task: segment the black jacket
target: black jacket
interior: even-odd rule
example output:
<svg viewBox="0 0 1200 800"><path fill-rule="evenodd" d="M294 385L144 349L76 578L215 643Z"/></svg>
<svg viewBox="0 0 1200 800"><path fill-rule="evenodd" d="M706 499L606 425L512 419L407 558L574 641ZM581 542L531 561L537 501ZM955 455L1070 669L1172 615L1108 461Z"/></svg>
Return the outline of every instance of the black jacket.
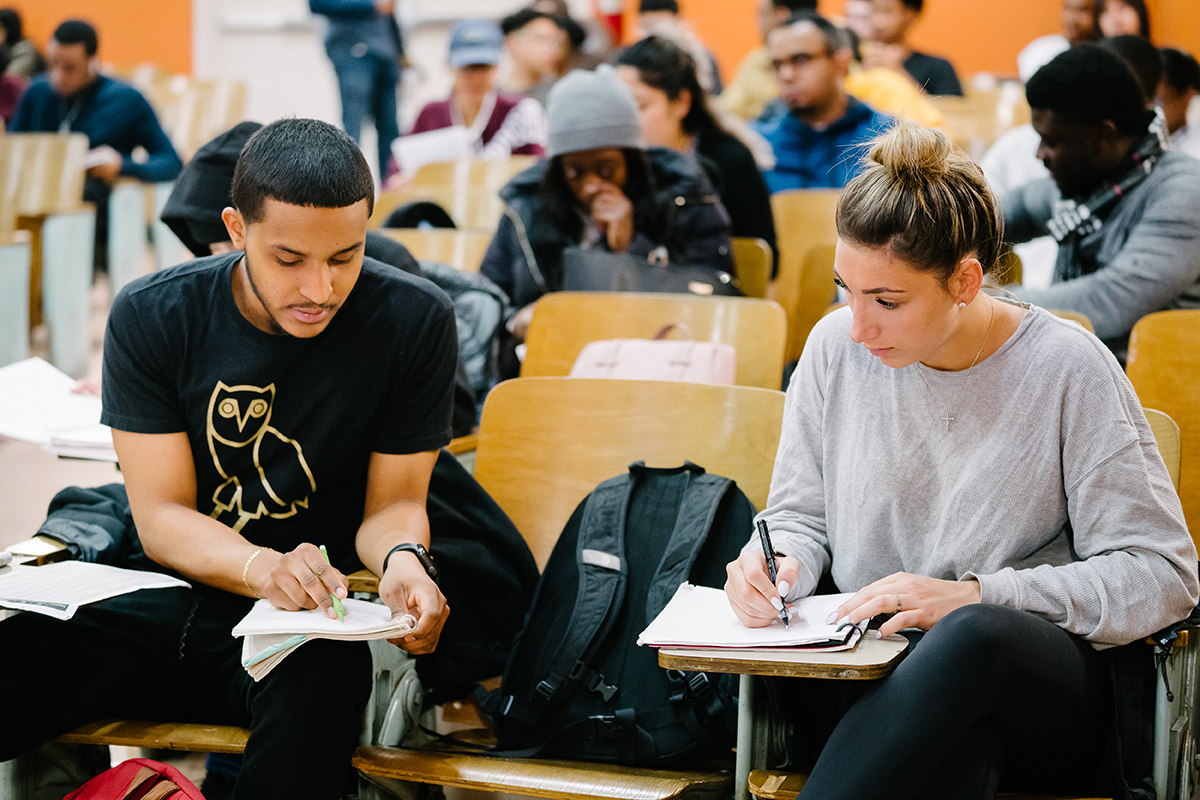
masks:
<svg viewBox="0 0 1200 800"><path fill-rule="evenodd" d="M652 203L662 211L663 227L659 231L635 230L628 253L644 257L659 246L667 246L672 261L695 267L707 267L732 274L734 269L730 239L730 220L706 175L694 159L660 147L646 150L650 166ZM507 293L514 313L544 294L562 289L562 250L578 243L564 232L552 229L547 221L546 198L539 190L549 163L547 159L522 172L500 191L507 207L479 270Z"/></svg>

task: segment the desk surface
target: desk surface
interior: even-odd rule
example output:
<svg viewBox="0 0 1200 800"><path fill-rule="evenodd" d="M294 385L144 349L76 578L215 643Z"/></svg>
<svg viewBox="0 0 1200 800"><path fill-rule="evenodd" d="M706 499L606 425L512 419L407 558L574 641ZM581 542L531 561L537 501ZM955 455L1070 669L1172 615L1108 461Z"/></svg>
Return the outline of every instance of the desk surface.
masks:
<svg viewBox="0 0 1200 800"><path fill-rule="evenodd" d="M769 651L746 649L661 648L657 659L661 668L770 676L799 677L845 680L870 680L884 677L892 671L902 658L909 642L901 635L892 635L882 640L875 639L871 631L854 649L835 652L816 652L799 649L786 651Z"/></svg>

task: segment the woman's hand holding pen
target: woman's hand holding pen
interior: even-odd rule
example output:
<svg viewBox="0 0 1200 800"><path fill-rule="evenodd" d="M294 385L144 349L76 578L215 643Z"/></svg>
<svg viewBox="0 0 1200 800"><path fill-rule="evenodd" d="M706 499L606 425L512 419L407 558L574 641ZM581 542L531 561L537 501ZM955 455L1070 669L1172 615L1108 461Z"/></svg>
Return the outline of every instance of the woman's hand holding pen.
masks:
<svg viewBox="0 0 1200 800"><path fill-rule="evenodd" d="M744 552L737 560L727 564L727 581L724 588L734 613L746 627L764 627L779 619L779 613L783 605L783 599L796 583L800 569L800 562L793 557L777 556L777 584L773 585L769 576L764 552L758 550Z"/></svg>
<svg viewBox="0 0 1200 800"><path fill-rule="evenodd" d="M893 614L892 618L880 627L879 636L886 636L905 628L929 629L939 620L957 608L980 601L980 586L975 580L957 581L943 580L900 572L876 581L860 590L837 610L836 618L856 623L879 614Z"/></svg>
<svg viewBox="0 0 1200 800"><path fill-rule="evenodd" d="M433 652L436 647L443 627L450 612L444 596L416 558L405 554L399 554L388 561L386 573L379 580L379 596L391 610L394 620L405 614L412 614L417 620L417 627L413 632L401 638L388 640L413 655Z"/></svg>
<svg viewBox="0 0 1200 800"><path fill-rule="evenodd" d="M253 556L245 575L246 582L259 596L267 598L275 607L289 611L320 608L333 619L337 618L330 595L335 594L341 599L347 598L347 581L342 573L327 563L318 547L305 542L290 552L281 554L265 548Z"/></svg>

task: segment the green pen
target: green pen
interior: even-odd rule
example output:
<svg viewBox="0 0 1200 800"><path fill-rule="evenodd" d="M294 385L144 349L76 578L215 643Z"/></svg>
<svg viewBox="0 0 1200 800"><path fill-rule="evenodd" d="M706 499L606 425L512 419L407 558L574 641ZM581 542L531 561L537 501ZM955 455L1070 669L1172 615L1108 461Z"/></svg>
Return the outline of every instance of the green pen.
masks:
<svg viewBox="0 0 1200 800"><path fill-rule="evenodd" d="M339 620L344 623L345 611L342 602L332 591L330 595L334 609ZM324 545L320 545L319 548L327 564L330 564L329 556Z"/></svg>

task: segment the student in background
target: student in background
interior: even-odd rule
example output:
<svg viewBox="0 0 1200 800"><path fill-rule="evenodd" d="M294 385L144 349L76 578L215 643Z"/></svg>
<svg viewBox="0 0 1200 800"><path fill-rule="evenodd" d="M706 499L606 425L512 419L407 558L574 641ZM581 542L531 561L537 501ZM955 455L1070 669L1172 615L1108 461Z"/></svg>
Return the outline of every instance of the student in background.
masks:
<svg viewBox="0 0 1200 800"><path fill-rule="evenodd" d="M640 0L637 25L641 39L653 35L660 35L674 40L686 46L695 61L698 80L706 92L718 96L723 90L719 65L715 57L681 16L677 0Z"/></svg>
<svg viewBox="0 0 1200 800"><path fill-rule="evenodd" d="M918 19L924 7L924 0L872 0L872 42L864 49L864 66L881 66L908 73L930 95L962 95L963 91L957 75L949 61L939 57L914 51L908 43L909 32Z"/></svg>
<svg viewBox="0 0 1200 800"><path fill-rule="evenodd" d="M1149 40L1151 36L1151 30L1149 12L1144 0L1095 0L1093 11L1096 27L1105 38L1123 35L1137 35Z"/></svg>
<svg viewBox="0 0 1200 800"><path fill-rule="evenodd" d="M182 168L182 163L149 103L135 88L99 73L98 40L95 28L82 20L69 20L59 25L47 46L48 73L36 79L22 97L10 127L10 132L79 132L87 135L91 149L83 199L96 203L95 266L102 271L107 268L107 204L112 182L123 176L147 182L163 182L173 180ZM140 148L146 152L146 159L134 159L134 151Z"/></svg>
<svg viewBox="0 0 1200 800"><path fill-rule="evenodd" d="M780 88L781 98L771 105L754 127L772 145L776 158L775 168L763 174L771 192L793 189L820 188L840 188L860 171L866 143L883 131L894 120L849 95L843 86L853 57L843 31L818 14L803 12L793 16L770 33L767 45Z"/></svg>
<svg viewBox="0 0 1200 800"><path fill-rule="evenodd" d="M1196 556L1179 501L1135 392L1115 359L1090 333L1037 307L992 298L980 290L985 275L996 267L1002 237L993 198L978 167L953 149L944 132L904 122L872 145L870 166L840 196L835 270L850 305L823 318L811 333L792 381L764 519L779 557L778 584L773 586L757 536L728 567L727 596L740 621L753 628L773 623L784 605L823 589L854 593L828 621L880 619L879 635L905 632L912 650L889 677L871 682L788 681L777 707L796 728L798 769L812 768L801 797L985 800L999 790L1118 798L1149 777L1151 744L1154 666L1144 638L1188 616L1200 595ZM1113 741L1125 741L1124 759L1110 755Z"/></svg>
<svg viewBox="0 0 1200 800"><path fill-rule="evenodd" d="M9 62L9 50L6 45L0 44L0 119L5 127L11 122L20 99L28 84L26 79L9 74L4 71Z"/></svg>
<svg viewBox="0 0 1200 800"><path fill-rule="evenodd" d="M714 102L714 106L724 112L746 121L756 120L779 95L779 87L772 67L770 53L765 43L771 31L797 12L817 10L817 0L758 0L757 24L765 44L746 55L738 66L733 80Z"/></svg>
<svg viewBox="0 0 1200 800"><path fill-rule="evenodd" d="M1098 336L1123 360L1130 332L1140 317L1159 310L1200 307L1200 162L1183 154L1164 149L1142 89L1130 68L1116 54L1096 45L1082 45L1060 54L1036 74L1025 87L1034 126L1042 139L1038 154L1052 177L1021 186L1004 197L1005 235L1014 243L1050 233L1060 242L1052 285L1043 289L1012 287L1019 298L1046 307L1080 311L1090 319Z"/></svg>
<svg viewBox="0 0 1200 800"><path fill-rule="evenodd" d="M1034 73L1057 55L1073 46L1094 41L1100 37L1094 14L1094 0L1063 0L1061 16L1062 32L1036 38L1017 55L1018 72L1022 81L1027 82Z"/></svg>
<svg viewBox="0 0 1200 800"><path fill-rule="evenodd" d="M550 88L558 78L556 70L566 51L566 34L553 15L526 7L506 17L500 23L509 55L509 72L502 81L501 89L506 92L534 98L545 108Z"/></svg>
<svg viewBox="0 0 1200 800"><path fill-rule="evenodd" d="M449 63L455 74L455 83L449 100L427 103L418 116L410 133L418 133L459 125L468 128L472 135L472 149L476 155L485 158L503 158L512 155L543 155L546 141L546 123L543 108L532 98L497 92L495 88L498 68L504 44L503 33L496 23L485 20L465 20L456 23L451 32L449 51Z"/></svg>
<svg viewBox="0 0 1200 800"><path fill-rule="evenodd" d="M21 16L14 8L0 9L0 42L9 48L9 62L5 72L13 77L29 79L43 71L45 64L44 60L34 44L23 36Z"/></svg>
<svg viewBox="0 0 1200 800"><path fill-rule="evenodd" d="M548 159L517 175L500 193L507 206L480 270L509 296L514 312L506 325L514 343L523 342L535 301L543 294L563 289L563 251L571 245L644 257L664 246L675 263L733 273L728 217L697 161L665 148L646 149L636 104L630 91L607 64L593 72L575 71L562 80L550 95Z"/></svg>
<svg viewBox="0 0 1200 800"><path fill-rule="evenodd" d="M777 245L768 189L749 148L723 126L710 107L696 73L696 63L690 52L671 40L660 36L651 36L635 43L621 53L616 62L616 71L630 88L637 103L643 132L649 146L667 148L696 157L707 172L730 218L732 236L762 238L776 251Z"/></svg>
<svg viewBox="0 0 1200 800"><path fill-rule="evenodd" d="M1177 49L1164 48L1159 52L1163 71L1157 94L1158 103L1163 111L1172 149L1200 158L1200 133L1188 125L1188 111L1200 88L1200 65L1192 55Z"/></svg>

